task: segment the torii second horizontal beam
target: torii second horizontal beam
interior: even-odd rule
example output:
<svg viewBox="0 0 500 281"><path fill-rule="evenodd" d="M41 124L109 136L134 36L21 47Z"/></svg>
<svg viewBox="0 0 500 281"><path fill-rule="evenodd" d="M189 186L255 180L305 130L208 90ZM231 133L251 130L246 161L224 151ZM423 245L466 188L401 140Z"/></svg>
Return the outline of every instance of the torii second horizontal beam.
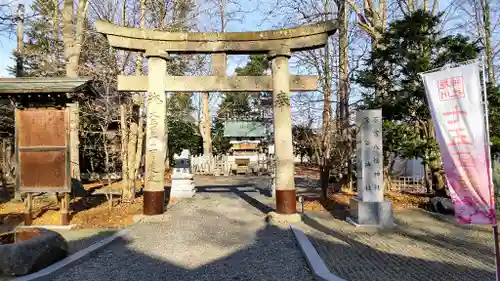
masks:
<svg viewBox="0 0 500 281"><path fill-rule="evenodd" d="M272 76L167 76L165 90L171 92L272 92ZM129 91L146 92L148 89L148 76L130 76L118 75L118 91ZM318 80L317 76L298 76L292 75L290 78L290 91L316 91L318 87Z"/></svg>

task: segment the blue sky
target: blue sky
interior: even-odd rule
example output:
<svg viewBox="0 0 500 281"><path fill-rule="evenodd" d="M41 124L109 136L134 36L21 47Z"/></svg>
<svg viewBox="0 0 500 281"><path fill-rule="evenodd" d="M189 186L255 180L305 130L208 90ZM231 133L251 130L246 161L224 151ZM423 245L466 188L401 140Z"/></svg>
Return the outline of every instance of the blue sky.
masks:
<svg viewBox="0 0 500 281"><path fill-rule="evenodd" d="M232 21L228 22L226 31L254 31L269 29L273 28L271 21L263 21L261 13L257 11L238 17L238 21ZM16 33L10 34L0 34L0 77L12 77L7 71L7 67L13 65L14 63L12 59L12 52L16 47ZM228 70L229 74L232 74L237 66L242 66L247 61L246 56L232 56L229 60ZM25 5L26 9L28 10L32 0L16 0L15 3L17 4L21 3ZM3 3L12 2L9 0L0 0L0 4ZM257 1L248 1L251 2L255 2L252 4L256 5ZM17 7L17 5L13 5L13 7Z"/></svg>
<svg viewBox="0 0 500 281"><path fill-rule="evenodd" d="M9 77L6 67L13 64L13 62L10 57L11 53L11 52L15 47L15 42L14 40L6 39L2 38L0 49L0 77Z"/></svg>
<svg viewBox="0 0 500 281"><path fill-rule="evenodd" d="M0 33L0 77L10 77L7 71L7 66L12 66L13 62L11 56L12 56L12 52L16 47L16 33ZM24 4L27 10L31 0L17 0L13 1L7 0L0 0L0 4L13 3L12 8L16 8L18 4ZM15 9L13 12L15 13Z"/></svg>

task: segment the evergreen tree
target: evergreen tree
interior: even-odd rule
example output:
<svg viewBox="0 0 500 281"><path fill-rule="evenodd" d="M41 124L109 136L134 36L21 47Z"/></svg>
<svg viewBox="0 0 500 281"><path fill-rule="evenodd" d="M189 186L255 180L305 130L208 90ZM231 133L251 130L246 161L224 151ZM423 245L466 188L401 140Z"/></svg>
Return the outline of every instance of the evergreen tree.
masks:
<svg viewBox="0 0 500 281"><path fill-rule="evenodd" d="M424 86L418 74L433 69L441 67L448 63L456 63L476 58L479 51L476 43L470 42L468 38L460 35L445 36L440 32L441 15L434 16L424 10L418 10L400 20L393 21L380 40L382 48L374 49L367 63L368 68L360 72L357 80L365 88L373 90L365 92L365 108L381 108L384 120L384 145L385 159L388 160L394 151L405 157L423 159L424 165L428 165L433 179L427 181L437 195L445 195L443 174L439 156L438 146L433 134L433 126L426 99ZM375 95L373 91L377 87L384 87Z"/></svg>
<svg viewBox="0 0 500 281"><path fill-rule="evenodd" d="M23 60L24 76L33 77L46 77L65 76L65 71L64 66L65 62L64 55L63 43L60 38L59 15L58 1L40 0L36 0L31 4L31 8L36 16L31 18L26 22L25 35L24 56ZM15 65L8 68L10 73L15 74Z"/></svg>
<svg viewBox="0 0 500 281"><path fill-rule="evenodd" d="M229 139L224 136L224 124L222 120L229 118L239 119L243 120L248 119L256 119L260 121L264 121L272 115L272 105L268 102L273 94L266 92L237 92L235 93L226 93L221 103L212 127L212 131L213 137L212 142L213 148L215 153L220 154L226 153L230 149ZM270 66L269 62L265 55L250 55L250 59L244 67L239 67L235 69L236 76L265 76Z"/></svg>
<svg viewBox="0 0 500 281"><path fill-rule="evenodd" d="M224 136L224 124L222 120L218 118L217 117L213 123L212 129L212 133L213 139L212 138L213 148L214 154L218 155L225 154L228 152L231 147L231 145L229 141L229 138L225 137Z"/></svg>
<svg viewBox="0 0 500 281"><path fill-rule="evenodd" d="M225 117L229 116L235 118L258 117L262 116L265 112L266 106L263 102L263 99L269 98L270 93L264 92L259 93L253 92L239 92L235 93L226 93L218 111L219 117ZM239 67L235 69L235 74L238 76L264 76L269 68L270 66L268 61L265 55L251 55L247 64L243 67Z"/></svg>
<svg viewBox="0 0 500 281"><path fill-rule="evenodd" d="M489 126L491 149L491 156L496 160L500 160L500 86L493 87L490 83L487 87L487 92L489 107L488 105L489 117Z"/></svg>
<svg viewBox="0 0 500 281"><path fill-rule="evenodd" d="M168 155L171 161L173 160L173 155L177 153L178 154L184 149L189 149L192 155L196 155L202 153L202 141L201 136L198 135L196 125L192 122L185 120L177 120L168 118L167 122L168 128Z"/></svg>

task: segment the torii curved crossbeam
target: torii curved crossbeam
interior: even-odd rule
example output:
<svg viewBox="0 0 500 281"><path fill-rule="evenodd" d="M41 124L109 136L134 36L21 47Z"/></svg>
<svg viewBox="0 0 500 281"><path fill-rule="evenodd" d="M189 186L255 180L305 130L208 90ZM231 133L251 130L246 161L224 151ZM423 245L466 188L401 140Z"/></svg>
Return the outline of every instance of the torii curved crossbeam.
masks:
<svg viewBox="0 0 500 281"><path fill-rule="evenodd" d="M169 32L150 29L129 28L101 21L95 23L98 32L106 35L111 46L119 49L137 51L145 51L149 49L160 49L170 53L212 53L223 52L229 54L241 54L264 53L285 47L293 51L299 51L319 48L325 46L329 36L335 33L337 26L335 21L324 22L311 25L279 30L274 30L255 32Z"/></svg>

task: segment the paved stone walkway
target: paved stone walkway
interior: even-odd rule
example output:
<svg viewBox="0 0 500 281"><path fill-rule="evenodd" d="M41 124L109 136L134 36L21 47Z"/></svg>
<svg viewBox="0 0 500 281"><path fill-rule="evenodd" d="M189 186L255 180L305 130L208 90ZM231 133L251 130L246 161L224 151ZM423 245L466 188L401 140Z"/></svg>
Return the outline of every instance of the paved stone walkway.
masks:
<svg viewBox="0 0 500 281"><path fill-rule="evenodd" d="M231 187L230 192L216 192L212 190L200 191L194 198L185 200L171 209L164 215L132 226L130 237L125 240L115 242L92 257L58 276L55 280L104 280L108 281L115 280L198 280L287 280L314 280L290 230L267 226L264 220L265 214L253 205L258 206L258 201L250 199L254 198Z"/></svg>
<svg viewBox="0 0 500 281"><path fill-rule="evenodd" d="M436 281L495 281L495 268L491 227L460 227L456 226L452 217L436 215L419 210L396 211L398 226L394 231L379 231L371 229L356 228L343 221L337 220L327 213L310 213L300 226L309 238L329 268L331 272L349 281L425 281L429 280Z"/></svg>

